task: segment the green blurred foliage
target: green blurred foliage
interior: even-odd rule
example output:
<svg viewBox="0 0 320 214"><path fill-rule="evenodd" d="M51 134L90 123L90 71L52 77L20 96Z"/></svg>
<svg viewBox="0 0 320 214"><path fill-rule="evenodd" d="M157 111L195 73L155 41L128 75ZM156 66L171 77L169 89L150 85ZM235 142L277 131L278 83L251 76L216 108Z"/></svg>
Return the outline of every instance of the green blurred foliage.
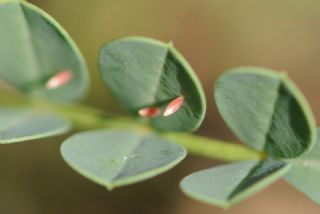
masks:
<svg viewBox="0 0 320 214"><path fill-rule="evenodd" d="M302 89L310 100L316 115L320 115L320 108L315 108L319 104L316 100L317 80L320 75L317 70L320 66L319 56L320 14L320 2L316 0L280 0L257 1L253 0L234 1L218 0L139 0L135 1L123 0L105 0L79 1L53 0L34 2L55 17L70 33L79 45L89 63L92 79L91 95L88 99L91 104L117 111L121 109L113 102L108 102L111 98L110 94L105 91L97 71L97 59L98 51L102 44L120 37L134 35L148 36L165 41L173 41L176 47L184 54L196 71L205 87L209 101L207 122L222 131L226 129L217 113L212 98L211 91L215 79L225 70L235 66L248 65L263 66L286 71L290 76ZM216 135L220 137L226 137L222 134Z"/></svg>
<svg viewBox="0 0 320 214"><path fill-rule="evenodd" d="M173 40L175 45L189 61L199 76L205 88L208 101L208 110L206 119L200 133L226 140L236 140L218 114L211 95L214 80L225 70L231 67L246 65L263 66L286 71L302 90L310 102L317 119L320 120L320 102L318 96L320 71L320 1L315 0L199 0L106 0L77 1L65 0L34 0L30 1L45 10L59 21L77 42L88 62L92 78L91 92L85 103L116 112L121 111L103 85L97 70L97 60L99 47L106 42L124 36L135 35L148 36L165 41ZM190 157L179 166L168 173L146 182L117 190L111 193L80 176L67 167L59 155L59 146L64 137L16 145L1 146L0 157L1 174L0 179L0 214L15 213L109 213L113 214L142 213L190 214L195 213L225 213L223 210L198 203L187 198L179 191L178 183L181 178L193 171L211 166L213 161ZM226 213L267 214L272 209L273 214L292 213L320 213L319 207L284 182L278 182L270 188L228 211Z"/></svg>

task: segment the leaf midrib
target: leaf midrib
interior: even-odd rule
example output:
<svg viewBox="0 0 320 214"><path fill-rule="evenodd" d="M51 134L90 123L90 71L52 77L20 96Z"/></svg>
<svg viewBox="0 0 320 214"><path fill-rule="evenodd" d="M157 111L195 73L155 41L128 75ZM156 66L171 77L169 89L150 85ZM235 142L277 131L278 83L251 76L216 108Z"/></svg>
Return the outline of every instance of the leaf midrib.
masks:
<svg viewBox="0 0 320 214"><path fill-rule="evenodd" d="M271 131L272 124L274 117L274 116L276 113L276 106L278 102L280 96L279 95L279 91L281 87L282 83L283 85L282 81L283 81L281 77L278 82L278 84L276 90L278 92L276 96L272 105L273 106L273 110L270 116L266 132L264 136L264 142L261 148L260 149L264 150L264 148L266 148L268 141L268 139L267 141L269 135Z"/></svg>
<svg viewBox="0 0 320 214"><path fill-rule="evenodd" d="M157 102L156 97L157 92L158 92L162 77L163 74L165 69L165 65L169 54L169 48L164 46L166 49L165 53L164 54L163 59L164 59L162 63L159 67L160 67L160 71L158 77L157 75L155 80L155 84L154 88L151 91L151 95L153 99L153 102Z"/></svg>
<svg viewBox="0 0 320 214"><path fill-rule="evenodd" d="M133 153L134 155L134 150L135 152L140 145L142 141L142 140L146 137L141 134L140 133L136 141L132 142L132 144L134 144L131 149L126 155L128 159L130 158ZM119 178L119 174L120 176L122 171L127 165L128 161L127 159L117 171L114 176L110 179L110 185L112 186L116 186L115 181Z"/></svg>
<svg viewBox="0 0 320 214"><path fill-rule="evenodd" d="M32 73L35 78L37 77L41 70L40 69L40 65L38 60L38 56L34 47L34 42L32 38L32 34L30 28L30 26L26 20L27 20L27 18L24 9L22 8L27 6L23 5L23 2L18 2L20 12L19 15L23 23L22 26L22 30L26 36L26 38L28 41L29 42L25 42L25 45L26 53L30 53L25 55L31 59L29 60L31 68L28 72Z"/></svg>

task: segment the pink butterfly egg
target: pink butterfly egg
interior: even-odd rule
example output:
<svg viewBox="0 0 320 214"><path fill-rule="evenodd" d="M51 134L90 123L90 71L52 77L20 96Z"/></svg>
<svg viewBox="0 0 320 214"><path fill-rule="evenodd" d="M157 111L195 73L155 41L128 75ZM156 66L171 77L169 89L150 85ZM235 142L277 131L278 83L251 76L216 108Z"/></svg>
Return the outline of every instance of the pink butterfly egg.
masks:
<svg viewBox="0 0 320 214"><path fill-rule="evenodd" d="M184 102L184 97L182 96L180 96L176 98L170 102L164 111L163 116L165 116L166 117L171 115L177 112L180 108Z"/></svg>
<svg viewBox="0 0 320 214"><path fill-rule="evenodd" d="M73 77L73 73L69 70L63 70L61 71L49 79L46 84L46 88L49 89L54 89L64 85L68 83Z"/></svg>
<svg viewBox="0 0 320 214"><path fill-rule="evenodd" d="M149 107L141 109L138 112L140 116L145 117L155 117L159 115L160 113L160 108L154 107Z"/></svg>

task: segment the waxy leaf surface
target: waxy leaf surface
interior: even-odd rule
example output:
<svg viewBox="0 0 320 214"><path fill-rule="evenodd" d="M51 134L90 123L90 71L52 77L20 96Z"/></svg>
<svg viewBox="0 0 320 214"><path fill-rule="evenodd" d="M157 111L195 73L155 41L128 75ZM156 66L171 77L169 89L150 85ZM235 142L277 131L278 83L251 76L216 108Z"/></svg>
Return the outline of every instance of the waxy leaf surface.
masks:
<svg viewBox="0 0 320 214"><path fill-rule="evenodd" d="M305 194L312 199L316 203L320 204L320 131L318 128L318 136L317 141L313 149L307 154L300 158L296 159L290 160L292 166L289 172L285 176L287 180L299 190Z"/></svg>
<svg viewBox="0 0 320 214"><path fill-rule="evenodd" d="M82 175L93 181L106 187L110 190L116 187L127 185L145 180L149 178L153 177L170 169L180 162L186 155L186 150L181 146L164 139L158 137L154 135L145 134L131 131L121 130L99 130L80 133L71 137L64 142L61 147L61 152L64 159L72 168Z"/></svg>
<svg viewBox="0 0 320 214"><path fill-rule="evenodd" d="M1 120L0 127L0 144L16 143L20 142L48 137L53 136L67 132L70 128L70 125L68 121L58 116L58 115L46 112L39 112L26 108L9 108L0 107L0 116Z"/></svg>
<svg viewBox="0 0 320 214"><path fill-rule="evenodd" d="M145 38L137 38L126 38L114 41L103 46L100 53L100 69L103 79L118 100L127 111L137 115L140 109L148 107L161 107L163 111L171 101L180 96L184 96L184 102L177 112L167 117L160 115L151 119L153 126L161 130L180 131L192 131L199 127L203 119L205 112L205 100L203 91L198 79L190 66L171 44L162 43L162 42Z"/></svg>
<svg viewBox="0 0 320 214"><path fill-rule="evenodd" d="M184 178L180 185L182 189L186 194L195 199L207 203L225 208L227 208L238 203L254 194L272 183L286 173L290 166L283 161L269 160L263 161L244 161L220 166L196 172Z"/></svg>
<svg viewBox="0 0 320 214"><path fill-rule="evenodd" d="M25 1L13 0L0 1L0 80L24 93L34 97L39 97L66 102L75 101L81 98L85 95L88 84L88 78L86 65L77 47L65 31L46 13ZM66 84L60 87L52 89L46 87L46 82L55 75L64 70L72 72L72 79Z"/></svg>
<svg viewBox="0 0 320 214"><path fill-rule="evenodd" d="M215 93L215 97L218 109L225 121L242 142L255 149L260 151L264 151L270 155L279 158L292 158L301 156L311 147L315 140L316 127L314 118L308 104L301 93L297 88L288 78L285 73L280 73L267 69L250 67L236 68L226 73L216 82Z"/></svg>

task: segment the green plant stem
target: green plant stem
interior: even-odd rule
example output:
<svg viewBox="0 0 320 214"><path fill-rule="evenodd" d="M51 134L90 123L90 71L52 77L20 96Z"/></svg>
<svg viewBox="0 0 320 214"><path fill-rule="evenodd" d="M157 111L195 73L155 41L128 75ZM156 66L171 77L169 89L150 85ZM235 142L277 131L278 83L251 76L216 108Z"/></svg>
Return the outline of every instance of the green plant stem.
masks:
<svg viewBox="0 0 320 214"><path fill-rule="evenodd" d="M263 159L265 155L262 153L249 149L249 148L239 144L231 143L194 135L182 133L170 133L160 132L159 134L173 141L186 147L189 152L199 156L227 161L245 160L254 159ZM86 106L76 105L64 106L58 108L61 113L75 124L78 129L112 128L135 129L148 132L152 131L156 131L149 127L144 121L140 122L133 118L120 116L116 117L109 116L102 112Z"/></svg>
<svg viewBox="0 0 320 214"><path fill-rule="evenodd" d="M31 102L25 99L20 99L23 97L1 94L0 104L8 106L28 106L43 111L55 112L61 114L72 122L74 129L79 130L85 130L107 128L134 129L145 132L158 132L149 126L146 120L123 116L108 115L105 112L95 108L78 104L54 104L38 100ZM239 144L231 143L190 134L180 133L170 133L160 132L159 134L166 138L184 146L190 153L198 156L226 161L246 160L253 159L262 159L266 156L264 154L250 149L249 148Z"/></svg>
<svg viewBox="0 0 320 214"><path fill-rule="evenodd" d="M200 156L210 158L226 161L249 160L264 159L266 155L260 152L258 152L242 145L223 141L218 140L200 136L189 134L169 133L164 135L166 138L171 139L175 142L184 146L192 153Z"/></svg>

